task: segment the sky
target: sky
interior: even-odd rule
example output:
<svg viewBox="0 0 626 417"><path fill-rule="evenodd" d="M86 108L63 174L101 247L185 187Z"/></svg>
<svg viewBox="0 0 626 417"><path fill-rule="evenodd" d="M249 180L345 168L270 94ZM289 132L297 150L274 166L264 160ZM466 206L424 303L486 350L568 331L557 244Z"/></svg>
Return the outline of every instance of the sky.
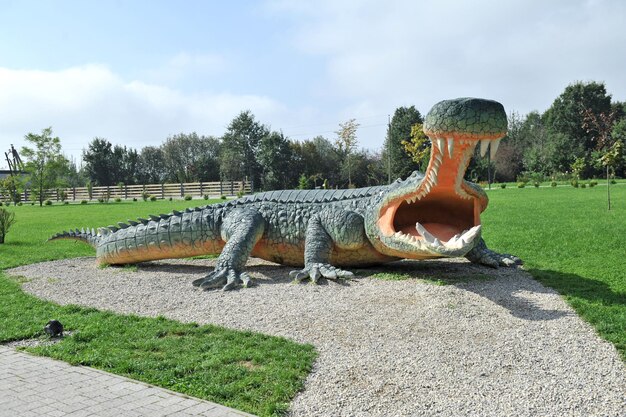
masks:
<svg viewBox="0 0 626 417"><path fill-rule="evenodd" d="M388 120L397 107L414 105L423 115L439 100L470 96L499 100L508 112L545 111L568 84L578 81L602 81L615 100L626 101L626 2L622 0L391 0L249 1L79 0L0 0L0 151L25 146L24 135L50 127L60 139L65 154L80 163L81 152L97 136L112 143L137 148L160 145L167 137L184 132L221 137L231 120L244 110L250 110L258 121L296 141L322 135L334 141L339 124L353 118L360 124L357 134L360 147L379 151L384 141ZM7 168L3 153L0 168Z"/></svg>

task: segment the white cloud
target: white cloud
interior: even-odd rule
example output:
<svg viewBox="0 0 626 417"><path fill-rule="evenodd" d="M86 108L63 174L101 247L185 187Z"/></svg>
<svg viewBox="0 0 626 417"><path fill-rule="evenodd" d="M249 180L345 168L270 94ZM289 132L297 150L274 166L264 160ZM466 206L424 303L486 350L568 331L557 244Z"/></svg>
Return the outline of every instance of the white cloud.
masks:
<svg viewBox="0 0 626 417"><path fill-rule="evenodd" d="M293 18L294 42L301 52L324 57L326 62L327 91L357 107L360 102L376 103L378 108L369 108L374 112L392 112L397 106L415 104L423 113L441 99L470 95L498 99L506 108L526 112L534 109L545 110L567 85L578 80L603 80L616 99L626 100L626 79L622 74L626 64L626 56L621 51L626 42L626 3L615 0L576 1L564 0L548 2L537 0L505 2L482 0L467 2L449 0L431 1L340 1L329 0L310 3L283 1L270 2L272 12L287 14Z"/></svg>
<svg viewBox="0 0 626 417"><path fill-rule="evenodd" d="M268 97L249 95L186 93L160 85L137 81L127 82L106 67L94 65L89 65L56 71L35 71L0 68L0 150L5 152L11 142L18 147L24 146L23 136L30 132L38 132L51 125L55 135L60 136L64 151L75 156L96 136L103 137L115 144L122 144L137 148L162 143L168 135L193 131L208 135L221 135L230 121L242 110L249 109L261 120L288 118L288 111L279 103Z"/></svg>

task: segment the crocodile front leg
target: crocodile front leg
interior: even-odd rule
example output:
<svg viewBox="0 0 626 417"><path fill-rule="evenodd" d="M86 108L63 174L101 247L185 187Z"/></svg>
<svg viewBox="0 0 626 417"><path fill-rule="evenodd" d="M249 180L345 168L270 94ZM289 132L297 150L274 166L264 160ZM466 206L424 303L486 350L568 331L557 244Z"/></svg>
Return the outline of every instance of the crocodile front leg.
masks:
<svg viewBox="0 0 626 417"><path fill-rule="evenodd" d="M246 287L250 284L250 277L243 269L252 250L261 237L265 229L265 222L261 214L254 209L235 209L223 219L221 231L222 239L227 242L218 258L215 269L205 277L193 281L193 286L198 286L206 290L221 287L224 291L233 289L239 285Z"/></svg>
<svg viewBox="0 0 626 417"><path fill-rule="evenodd" d="M506 266L521 265L522 263L521 259L515 256L508 254L500 254L488 249L483 239L481 238L477 245L469 252L464 256L473 263L481 264L495 268L502 266Z"/></svg>
<svg viewBox="0 0 626 417"><path fill-rule="evenodd" d="M330 259L334 244L341 249L360 249L366 241L363 218L355 212L326 210L320 213L309 220L307 227L305 241L304 261L305 265L304 269L291 271L290 275L297 283L309 278L313 283L317 283L321 277L329 279L349 278L354 276L352 272L340 269L330 264Z"/></svg>

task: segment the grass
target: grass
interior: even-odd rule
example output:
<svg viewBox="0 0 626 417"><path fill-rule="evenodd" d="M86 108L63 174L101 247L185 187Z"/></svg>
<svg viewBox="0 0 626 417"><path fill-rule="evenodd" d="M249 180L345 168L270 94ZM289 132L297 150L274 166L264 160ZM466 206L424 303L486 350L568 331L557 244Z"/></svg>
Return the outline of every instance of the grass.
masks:
<svg viewBox="0 0 626 417"><path fill-rule="evenodd" d="M195 324L185 324L163 318L151 318L117 314L74 306L59 306L25 294L19 287L21 279L10 279L0 271L0 342L43 337L43 326L51 318L59 319L72 334L56 344L25 349L35 354L49 356L74 364L94 367L262 416L279 415L286 411L291 400L301 388L317 354L312 346L297 344L286 339ZM0 269L31 263L74 256L94 256L94 251L88 245L67 241L45 244L46 238L59 231L77 227L96 227L135 217L169 212L173 209L181 210L190 204L185 201L159 201L153 202L10 207L16 212L17 222L7 236L6 244L0 246Z"/></svg>
<svg viewBox="0 0 626 417"><path fill-rule="evenodd" d="M626 354L626 186L611 187L612 211L607 210L606 187L597 187L583 189L570 187L509 189L489 192L490 206L483 215L483 236L491 249L515 254L524 260L526 269L540 282L558 291L580 316L594 326L601 336L615 345L625 361Z"/></svg>

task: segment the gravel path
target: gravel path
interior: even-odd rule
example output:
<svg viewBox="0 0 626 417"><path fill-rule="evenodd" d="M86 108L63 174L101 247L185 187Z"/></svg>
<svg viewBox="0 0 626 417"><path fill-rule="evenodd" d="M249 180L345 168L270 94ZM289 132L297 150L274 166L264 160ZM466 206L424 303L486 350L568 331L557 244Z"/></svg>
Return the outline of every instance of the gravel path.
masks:
<svg viewBox="0 0 626 417"><path fill-rule="evenodd" d="M160 314L181 321L194 321L282 336L315 345L320 355L302 393L292 403L291 416L626 416L626 369L614 347L597 336L557 294L536 282L523 269L486 269L461 260L400 262L381 269L441 280L450 285L438 285L418 278L395 281L360 278L341 284L332 282L322 285L290 284L287 268L254 259L248 265L258 285L253 288L229 292L203 292L191 286L191 281L206 274L212 260L152 262L140 265L137 271L121 268L97 269L92 257L43 263L17 268L8 273L31 279L22 285L26 292L63 304L72 303L120 312L152 316Z"/></svg>

